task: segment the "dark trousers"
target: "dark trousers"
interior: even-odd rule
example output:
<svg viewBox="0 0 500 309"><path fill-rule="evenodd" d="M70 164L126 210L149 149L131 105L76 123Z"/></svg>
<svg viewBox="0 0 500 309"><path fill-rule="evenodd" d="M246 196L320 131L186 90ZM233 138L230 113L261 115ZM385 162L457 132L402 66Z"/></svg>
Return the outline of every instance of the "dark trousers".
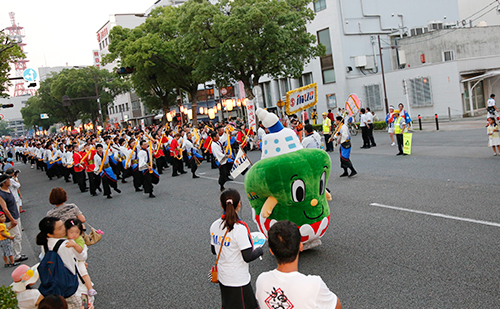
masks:
<svg viewBox="0 0 500 309"><path fill-rule="evenodd" d="M36 162L37 166L37 169L40 169L42 171L46 170L46 165L44 161L42 160L38 160L37 158Z"/></svg>
<svg viewBox="0 0 500 309"><path fill-rule="evenodd" d="M373 128L374 128L373 124L369 126L368 131L368 137L370 141L372 146L376 146L376 145L373 135Z"/></svg>
<svg viewBox="0 0 500 309"><path fill-rule="evenodd" d="M324 134L325 141L326 147L326 151L333 151L333 141L330 141L329 143L330 135L331 134Z"/></svg>
<svg viewBox="0 0 500 309"><path fill-rule="evenodd" d="M398 146L399 154L403 154L403 134L396 134L396 137Z"/></svg>
<svg viewBox="0 0 500 309"><path fill-rule="evenodd" d="M69 177L71 174L71 170L74 168L70 167L72 168L63 167L64 178L66 182L69 182Z"/></svg>
<svg viewBox="0 0 500 309"><path fill-rule="evenodd" d="M225 163L219 167L219 178L218 183L220 184L221 188L223 188L225 183L229 180L229 177L230 171L233 165L233 163Z"/></svg>
<svg viewBox="0 0 500 309"><path fill-rule="evenodd" d="M74 171L73 174L74 182L75 180L78 184L79 188L81 192L85 192L86 188L85 173L83 170L79 172Z"/></svg>
<svg viewBox="0 0 500 309"><path fill-rule="evenodd" d="M216 161L216 160L213 154L210 153L209 155L210 155L211 168L214 169L218 168Z"/></svg>
<svg viewBox="0 0 500 309"><path fill-rule="evenodd" d="M153 193L152 176L152 174L147 170L142 174L142 178L143 182L144 193L149 193L149 194Z"/></svg>
<svg viewBox="0 0 500 309"><path fill-rule="evenodd" d="M193 177L194 176L196 171L198 167L198 165L196 163L195 157L193 156L190 161L190 166Z"/></svg>
<svg viewBox="0 0 500 309"><path fill-rule="evenodd" d="M252 288L251 283L241 287L233 287L225 286L219 282L221 292L222 308L225 309L254 309L259 308ZM278 306L274 308L282 308L284 307Z"/></svg>
<svg viewBox="0 0 500 309"><path fill-rule="evenodd" d="M133 180L133 184L135 188L135 189L139 189L141 186L143 181L142 178L143 177L142 172L139 171L137 167L136 169L132 171Z"/></svg>
<svg viewBox="0 0 500 309"><path fill-rule="evenodd" d="M173 158L173 162L172 175L178 175L178 173L185 173L182 160L178 159L174 157Z"/></svg>
<svg viewBox="0 0 500 309"><path fill-rule="evenodd" d="M167 167L166 160L165 156L161 156L156 159L156 161L157 169L159 174L162 174L163 172L163 168L165 168Z"/></svg>
<svg viewBox="0 0 500 309"><path fill-rule="evenodd" d="M100 177L93 172L87 172L87 175L89 179L89 190L91 195L95 195L96 194L96 190L100 185L100 181L101 183Z"/></svg>
<svg viewBox="0 0 500 309"><path fill-rule="evenodd" d="M46 166L46 174L49 179L53 179L51 178L57 175L57 167L55 163L51 168L47 168Z"/></svg>
<svg viewBox="0 0 500 309"><path fill-rule="evenodd" d="M370 141L368 135L368 131L369 131L368 127L364 126L362 127L361 128L362 131L363 147L369 148L370 146Z"/></svg>
<svg viewBox="0 0 500 309"><path fill-rule="evenodd" d="M117 182L111 179L104 173L103 174L101 177L101 179L103 187L103 194L106 196L111 195L111 191L110 188L117 189Z"/></svg>

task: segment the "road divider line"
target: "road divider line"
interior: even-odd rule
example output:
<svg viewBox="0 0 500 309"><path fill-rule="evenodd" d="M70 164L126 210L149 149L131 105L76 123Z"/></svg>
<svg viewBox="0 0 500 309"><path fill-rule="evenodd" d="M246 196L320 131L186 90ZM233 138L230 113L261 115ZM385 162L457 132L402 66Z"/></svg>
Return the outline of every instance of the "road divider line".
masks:
<svg viewBox="0 0 500 309"><path fill-rule="evenodd" d="M416 210L398 207L380 204L378 203L371 203L370 206L372 206L390 209L425 215L455 220L486 225L491 226L500 227L500 223L491 222L485 221L466 218L447 215L438 213L434 213Z"/></svg>
<svg viewBox="0 0 500 309"><path fill-rule="evenodd" d="M218 180L218 178L203 176L202 177L200 173L199 176L200 174L200 178L215 180ZM234 183L244 185L244 183L243 182L235 181L229 181L226 183Z"/></svg>

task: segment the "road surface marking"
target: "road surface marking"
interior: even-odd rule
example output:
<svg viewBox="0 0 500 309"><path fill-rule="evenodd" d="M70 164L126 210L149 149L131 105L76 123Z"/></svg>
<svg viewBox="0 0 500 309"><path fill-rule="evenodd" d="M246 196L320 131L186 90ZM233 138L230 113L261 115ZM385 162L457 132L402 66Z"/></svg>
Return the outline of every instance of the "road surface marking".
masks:
<svg viewBox="0 0 500 309"><path fill-rule="evenodd" d="M204 176L200 176L200 178L215 180L218 180L218 178ZM226 183L234 183L244 185L244 182L235 181L233 180L234 181L229 181ZM201 175L200 173L199 175Z"/></svg>
<svg viewBox="0 0 500 309"><path fill-rule="evenodd" d="M491 222L460 217L452 216L438 213L434 213L428 212L409 209L392 206L375 203L371 203L370 206L374 206L378 207L391 209L420 214L437 217L456 220L486 225L498 227L500 227L500 223Z"/></svg>

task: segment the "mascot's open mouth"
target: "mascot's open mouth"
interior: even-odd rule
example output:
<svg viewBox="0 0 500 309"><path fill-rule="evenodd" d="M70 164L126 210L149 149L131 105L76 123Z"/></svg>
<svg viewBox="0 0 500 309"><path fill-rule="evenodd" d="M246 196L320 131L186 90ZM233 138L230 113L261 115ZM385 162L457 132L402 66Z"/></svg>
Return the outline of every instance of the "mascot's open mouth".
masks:
<svg viewBox="0 0 500 309"><path fill-rule="evenodd" d="M324 213L324 208L325 207L321 206L322 210L321 214L317 215L319 216L313 217L309 217L305 211L305 209L303 212L305 217L312 220L320 218Z"/></svg>

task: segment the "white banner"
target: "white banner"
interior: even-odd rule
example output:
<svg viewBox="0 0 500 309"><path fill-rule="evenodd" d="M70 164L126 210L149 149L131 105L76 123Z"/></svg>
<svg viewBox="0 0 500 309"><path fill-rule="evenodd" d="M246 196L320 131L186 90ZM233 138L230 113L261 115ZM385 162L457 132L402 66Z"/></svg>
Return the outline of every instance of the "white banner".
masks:
<svg viewBox="0 0 500 309"><path fill-rule="evenodd" d="M257 132L256 121L256 117L255 112L256 108L255 107L254 100L251 100L245 99L246 101L247 112L248 118L248 122L249 128L253 130L253 132Z"/></svg>
<svg viewBox="0 0 500 309"><path fill-rule="evenodd" d="M251 163L244 151L240 148L238 152L232 168L230 172L230 174L233 178L234 179L242 173L245 169L251 165Z"/></svg>
<svg viewBox="0 0 500 309"><path fill-rule="evenodd" d="M314 83L309 85L293 90L287 92L286 97L286 110L289 115L294 114L300 111L304 110L317 104L317 85L318 84Z"/></svg>

